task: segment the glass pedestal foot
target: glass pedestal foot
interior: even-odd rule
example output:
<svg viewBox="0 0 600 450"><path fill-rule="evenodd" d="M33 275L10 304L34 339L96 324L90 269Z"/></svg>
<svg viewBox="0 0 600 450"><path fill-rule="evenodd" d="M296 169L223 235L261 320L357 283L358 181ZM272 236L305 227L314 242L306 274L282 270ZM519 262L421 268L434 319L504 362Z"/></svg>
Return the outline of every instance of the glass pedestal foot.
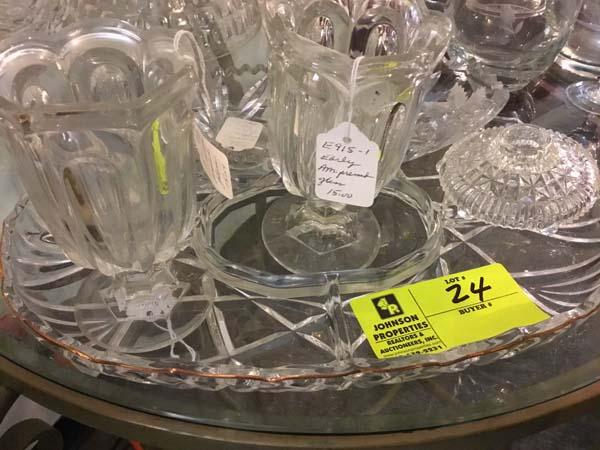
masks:
<svg viewBox="0 0 600 450"><path fill-rule="evenodd" d="M593 115L600 116L600 81L583 81L571 85L567 88L566 93L568 100L579 109Z"/></svg>
<svg viewBox="0 0 600 450"><path fill-rule="evenodd" d="M296 273L311 273L358 269L368 266L377 256L380 245L380 227L373 212L367 208L348 207L326 203L308 202L303 198L291 195L285 195L272 203L264 216L262 224L262 235L264 243L271 256L285 268Z"/></svg>
<svg viewBox="0 0 600 450"><path fill-rule="evenodd" d="M171 357L179 357L180 353L185 359L196 360L195 351L184 344L184 339L201 325L209 308L209 301L199 302L198 297L192 295L193 288L189 283L181 281L167 269L163 268L151 274L123 274L111 279L96 272L88 277L82 285L77 296L79 300L75 308L75 318L85 337L98 347L112 351L131 354L152 352L171 345ZM175 353L174 346L179 343L181 347L179 352Z"/></svg>

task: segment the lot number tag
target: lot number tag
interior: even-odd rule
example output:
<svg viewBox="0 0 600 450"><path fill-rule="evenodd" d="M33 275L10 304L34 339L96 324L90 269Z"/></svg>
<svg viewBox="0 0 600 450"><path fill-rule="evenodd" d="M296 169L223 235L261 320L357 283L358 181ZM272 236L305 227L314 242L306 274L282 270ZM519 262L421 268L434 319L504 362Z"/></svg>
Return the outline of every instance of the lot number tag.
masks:
<svg viewBox="0 0 600 450"><path fill-rule="evenodd" d="M501 264L493 264L475 269L357 298L351 301L350 305L377 358L386 358L419 354L439 353L458 346L491 338L515 328L536 324L549 318L525 293Z"/></svg>

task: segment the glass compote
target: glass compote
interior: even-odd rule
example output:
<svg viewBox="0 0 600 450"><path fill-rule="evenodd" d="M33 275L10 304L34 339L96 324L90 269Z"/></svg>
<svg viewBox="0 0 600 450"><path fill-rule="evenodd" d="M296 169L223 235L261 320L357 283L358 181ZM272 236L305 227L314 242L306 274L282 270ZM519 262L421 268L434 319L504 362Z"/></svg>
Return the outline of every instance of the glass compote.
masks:
<svg viewBox="0 0 600 450"><path fill-rule="evenodd" d="M186 292L186 284L177 280L169 268L169 262L185 245L194 223L195 201L193 177L194 155L191 132L196 78L194 71L174 49L173 35L165 30L141 31L124 22L106 19L81 23L53 35L19 35L3 42L0 51L0 110L3 139L13 155L18 172L31 201L54 240L74 263L85 268L97 269L105 277L82 290L81 302L103 301L114 320L127 320L133 311L160 310L164 316Z"/></svg>
<svg viewBox="0 0 600 450"><path fill-rule="evenodd" d="M450 21L440 13L428 12L421 0L396 0L383 3L368 1L351 2L328 0L316 1L267 0L261 3L264 20L273 51L270 72L272 110L270 121L270 150L272 162L290 193L271 204L263 220L262 230L263 240L270 254L283 266L293 272L337 271L365 267L371 263L380 247L380 226L369 207L378 192L397 173L404 158L423 97L432 84L432 74L446 48L452 29ZM317 143L329 138L333 129L347 134L339 146L339 156L331 156L339 164L349 164L343 171L354 172L354 179L362 179L353 194L341 193L338 201L332 200L341 184L350 184L349 175L336 173L331 181L322 175L323 156L317 157ZM349 161L342 147L353 148L359 141L373 149L376 158L374 171L360 168ZM331 184L330 195L323 195L322 183Z"/></svg>

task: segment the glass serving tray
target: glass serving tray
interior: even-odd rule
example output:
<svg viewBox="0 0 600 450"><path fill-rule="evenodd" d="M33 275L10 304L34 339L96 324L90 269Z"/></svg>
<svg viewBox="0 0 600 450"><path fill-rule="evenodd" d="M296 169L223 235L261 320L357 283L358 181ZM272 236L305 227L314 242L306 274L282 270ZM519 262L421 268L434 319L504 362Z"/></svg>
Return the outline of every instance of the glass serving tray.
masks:
<svg viewBox="0 0 600 450"><path fill-rule="evenodd" d="M187 388L282 391L286 390L309 391L402 382L463 369L472 364L487 364L552 340L556 335L582 322L600 307L600 204L578 221L550 235L496 228L486 224L466 222L446 211L445 241L438 259L426 270L406 281L412 282L449 274L497 262L504 264L520 284L551 318L536 325L512 330L501 335L435 355L422 355L379 360L375 358L349 306L351 295L338 295L334 280L319 296L298 298L261 294L248 289L232 288L217 280L202 268L190 248L180 254L174 267L178 277L198 282L195 291L202 292L173 309L173 322L170 327L162 323L115 323L99 331L99 335L90 335L89 310L105 310L105 305L81 305L76 300L82 283L99 274L72 264L53 242L27 201L22 201L5 224L2 243L5 301L26 327L43 342L60 351L80 369L95 375L100 373L139 382L164 384ZM433 167L442 154L438 152L405 165L405 170L413 182L428 192L434 201L441 201L441 191ZM239 217L238 224L252 234L252 217ZM115 351L114 348L127 348L131 351ZM233 237L239 230L230 230Z"/></svg>

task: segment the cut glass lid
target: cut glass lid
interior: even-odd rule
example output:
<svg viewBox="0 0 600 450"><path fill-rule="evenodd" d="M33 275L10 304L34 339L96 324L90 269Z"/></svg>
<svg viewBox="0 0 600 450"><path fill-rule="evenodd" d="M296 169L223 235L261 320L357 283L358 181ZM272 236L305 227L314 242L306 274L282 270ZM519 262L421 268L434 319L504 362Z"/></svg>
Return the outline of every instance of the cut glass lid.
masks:
<svg viewBox="0 0 600 450"><path fill-rule="evenodd" d="M450 148L438 165L441 185L446 195L446 203L457 206L459 215L504 227L540 231L548 231L573 221L588 211L596 202L599 184L599 176L597 164L590 153L580 144L565 135L533 125L518 124L505 127L487 129L470 135Z"/></svg>

